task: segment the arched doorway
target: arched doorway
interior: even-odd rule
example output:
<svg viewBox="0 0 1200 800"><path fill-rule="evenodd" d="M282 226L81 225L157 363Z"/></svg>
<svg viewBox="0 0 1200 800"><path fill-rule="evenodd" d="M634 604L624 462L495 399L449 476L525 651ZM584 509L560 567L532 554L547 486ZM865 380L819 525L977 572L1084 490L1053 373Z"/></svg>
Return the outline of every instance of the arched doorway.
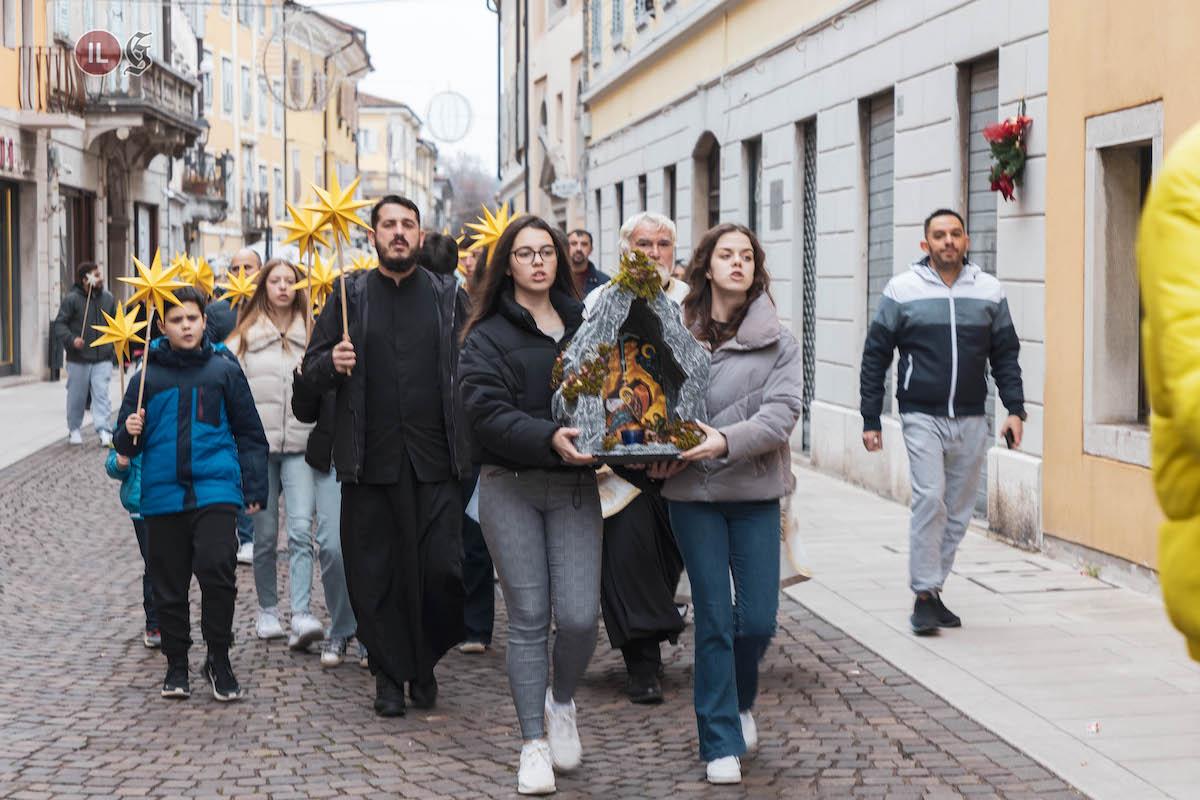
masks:
<svg viewBox="0 0 1200 800"><path fill-rule="evenodd" d="M707 230L718 224L720 217L720 183L721 175L720 146L714 134L706 130L700 137L693 151L693 245L697 244Z"/></svg>

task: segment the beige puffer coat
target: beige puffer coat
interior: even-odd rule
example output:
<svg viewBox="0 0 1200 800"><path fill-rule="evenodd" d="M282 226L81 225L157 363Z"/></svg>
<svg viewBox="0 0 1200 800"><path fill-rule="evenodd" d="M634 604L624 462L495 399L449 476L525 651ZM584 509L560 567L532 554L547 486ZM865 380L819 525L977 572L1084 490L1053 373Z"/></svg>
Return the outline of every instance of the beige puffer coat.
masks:
<svg viewBox="0 0 1200 800"><path fill-rule="evenodd" d="M293 319L285 338L264 313L246 332L246 349L239 359L247 379L266 434L270 453L301 453L305 451L309 434L315 425L298 421L292 411L293 373L302 359L305 345L305 328L303 319L297 315ZM240 343L236 334L227 341L227 345L234 354L239 353Z"/></svg>

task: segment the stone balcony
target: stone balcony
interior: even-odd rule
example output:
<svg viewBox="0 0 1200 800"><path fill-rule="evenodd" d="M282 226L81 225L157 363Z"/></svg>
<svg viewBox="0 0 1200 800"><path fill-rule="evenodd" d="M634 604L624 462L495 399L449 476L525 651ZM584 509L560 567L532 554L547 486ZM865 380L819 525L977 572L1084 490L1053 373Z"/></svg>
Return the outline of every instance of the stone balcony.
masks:
<svg viewBox="0 0 1200 800"><path fill-rule="evenodd" d="M159 154L180 158L202 133L203 125L197 114L199 82L154 59L141 76L126 75L119 69L101 78L86 77L86 101L84 110L89 145L101 136L112 134L128 148L131 154L143 164Z"/></svg>

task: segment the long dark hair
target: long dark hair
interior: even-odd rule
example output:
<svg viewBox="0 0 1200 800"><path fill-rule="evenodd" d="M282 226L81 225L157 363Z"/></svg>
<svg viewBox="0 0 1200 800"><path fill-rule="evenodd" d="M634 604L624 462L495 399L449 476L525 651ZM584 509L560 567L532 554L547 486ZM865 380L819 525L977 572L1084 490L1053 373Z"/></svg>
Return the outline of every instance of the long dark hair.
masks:
<svg viewBox="0 0 1200 800"><path fill-rule="evenodd" d="M472 311L463 330L461 339L464 343L474 326L497 312L502 294L513 291L514 283L508 272L510 259L516 237L524 229L530 227L545 231L549 234L556 252L556 273L552 289L578 300L578 293L570 274L565 241L559 231L540 217L526 214L518 217L509 224L492 249L486 264L478 264L475 269L471 290Z"/></svg>
<svg viewBox="0 0 1200 800"><path fill-rule="evenodd" d="M754 233L746 226L734 223L721 223L706 232L694 252L684 280L691 287L682 304L685 323L701 341L707 342L714 348L735 335L754 300L764 293L770 297L769 286L769 275L765 266L765 253ZM754 257L754 274L744 302L727 323L716 322L712 316L712 286L707 274L719 240L723 235L734 232L745 234L751 243Z"/></svg>
<svg viewBox="0 0 1200 800"><path fill-rule="evenodd" d="M267 292L267 284L271 272L280 267L288 268L293 272L295 282L302 280L303 274L297 266L282 258L272 258L255 274L256 288L250 300L243 305L238 314L238 319L234 329L227 338L226 342L237 339L236 355L241 358L248 348L247 333L260 317L267 315L270 302ZM308 292L302 290L296 290L290 309L290 315L292 320L299 316L303 321L309 312ZM289 349L288 341L285 335L282 344L285 351Z"/></svg>

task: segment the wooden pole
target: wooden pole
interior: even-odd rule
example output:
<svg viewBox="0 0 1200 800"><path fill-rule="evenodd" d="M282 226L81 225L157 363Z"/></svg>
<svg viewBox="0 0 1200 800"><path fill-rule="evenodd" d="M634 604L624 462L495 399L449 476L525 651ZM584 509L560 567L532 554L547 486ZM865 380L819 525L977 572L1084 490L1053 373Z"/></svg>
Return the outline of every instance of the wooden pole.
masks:
<svg viewBox="0 0 1200 800"><path fill-rule="evenodd" d="M312 264L315 245L311 243L307 251L306 278L308 281L308 297L306 301L305 319L306 325L306 332L305 347L306 351L310 341L313 324L313 300L314 296L312 284Z"/></svg>
<svg viewBox="0 0 1200 800"><path fill-rule="evenodd" d="M151 342L151 333L153 325L155 308L149 297L146 302L148 319L146 341L140 378L137 404L134 413L140 413L143 403L146 374L148 366L148 358ZM137 444L139 437L135 436L133 439L133 444Z"/></svg>
<svg viewBox="0 0 1200 800"><path fill-rule="evenodd" d="M348 316L347 295L345 285L345 272L343 260L343 251L341 239L336 230L333 232L336 240L337 256L337 264L339 271L339 277L341 304L341 309L343 328L343 341L349 342L350 338L348 332Z"/></svg>
<svg viewBox="0 0 1200 800"><path fill-rule="evenodd" d="M93 288L89 275L88 291L86 296L85 307L83 314L83 320L81 326L80 338L83 339L86 330L88 313L90 305L90 299Z"/></svg>
<svg viewBox="0 0 1200 800"><path fill-rule="evenodd" d="M118 357L118 361L120 384L120 396L124 398L125 390L125 360Z"/></svg>

